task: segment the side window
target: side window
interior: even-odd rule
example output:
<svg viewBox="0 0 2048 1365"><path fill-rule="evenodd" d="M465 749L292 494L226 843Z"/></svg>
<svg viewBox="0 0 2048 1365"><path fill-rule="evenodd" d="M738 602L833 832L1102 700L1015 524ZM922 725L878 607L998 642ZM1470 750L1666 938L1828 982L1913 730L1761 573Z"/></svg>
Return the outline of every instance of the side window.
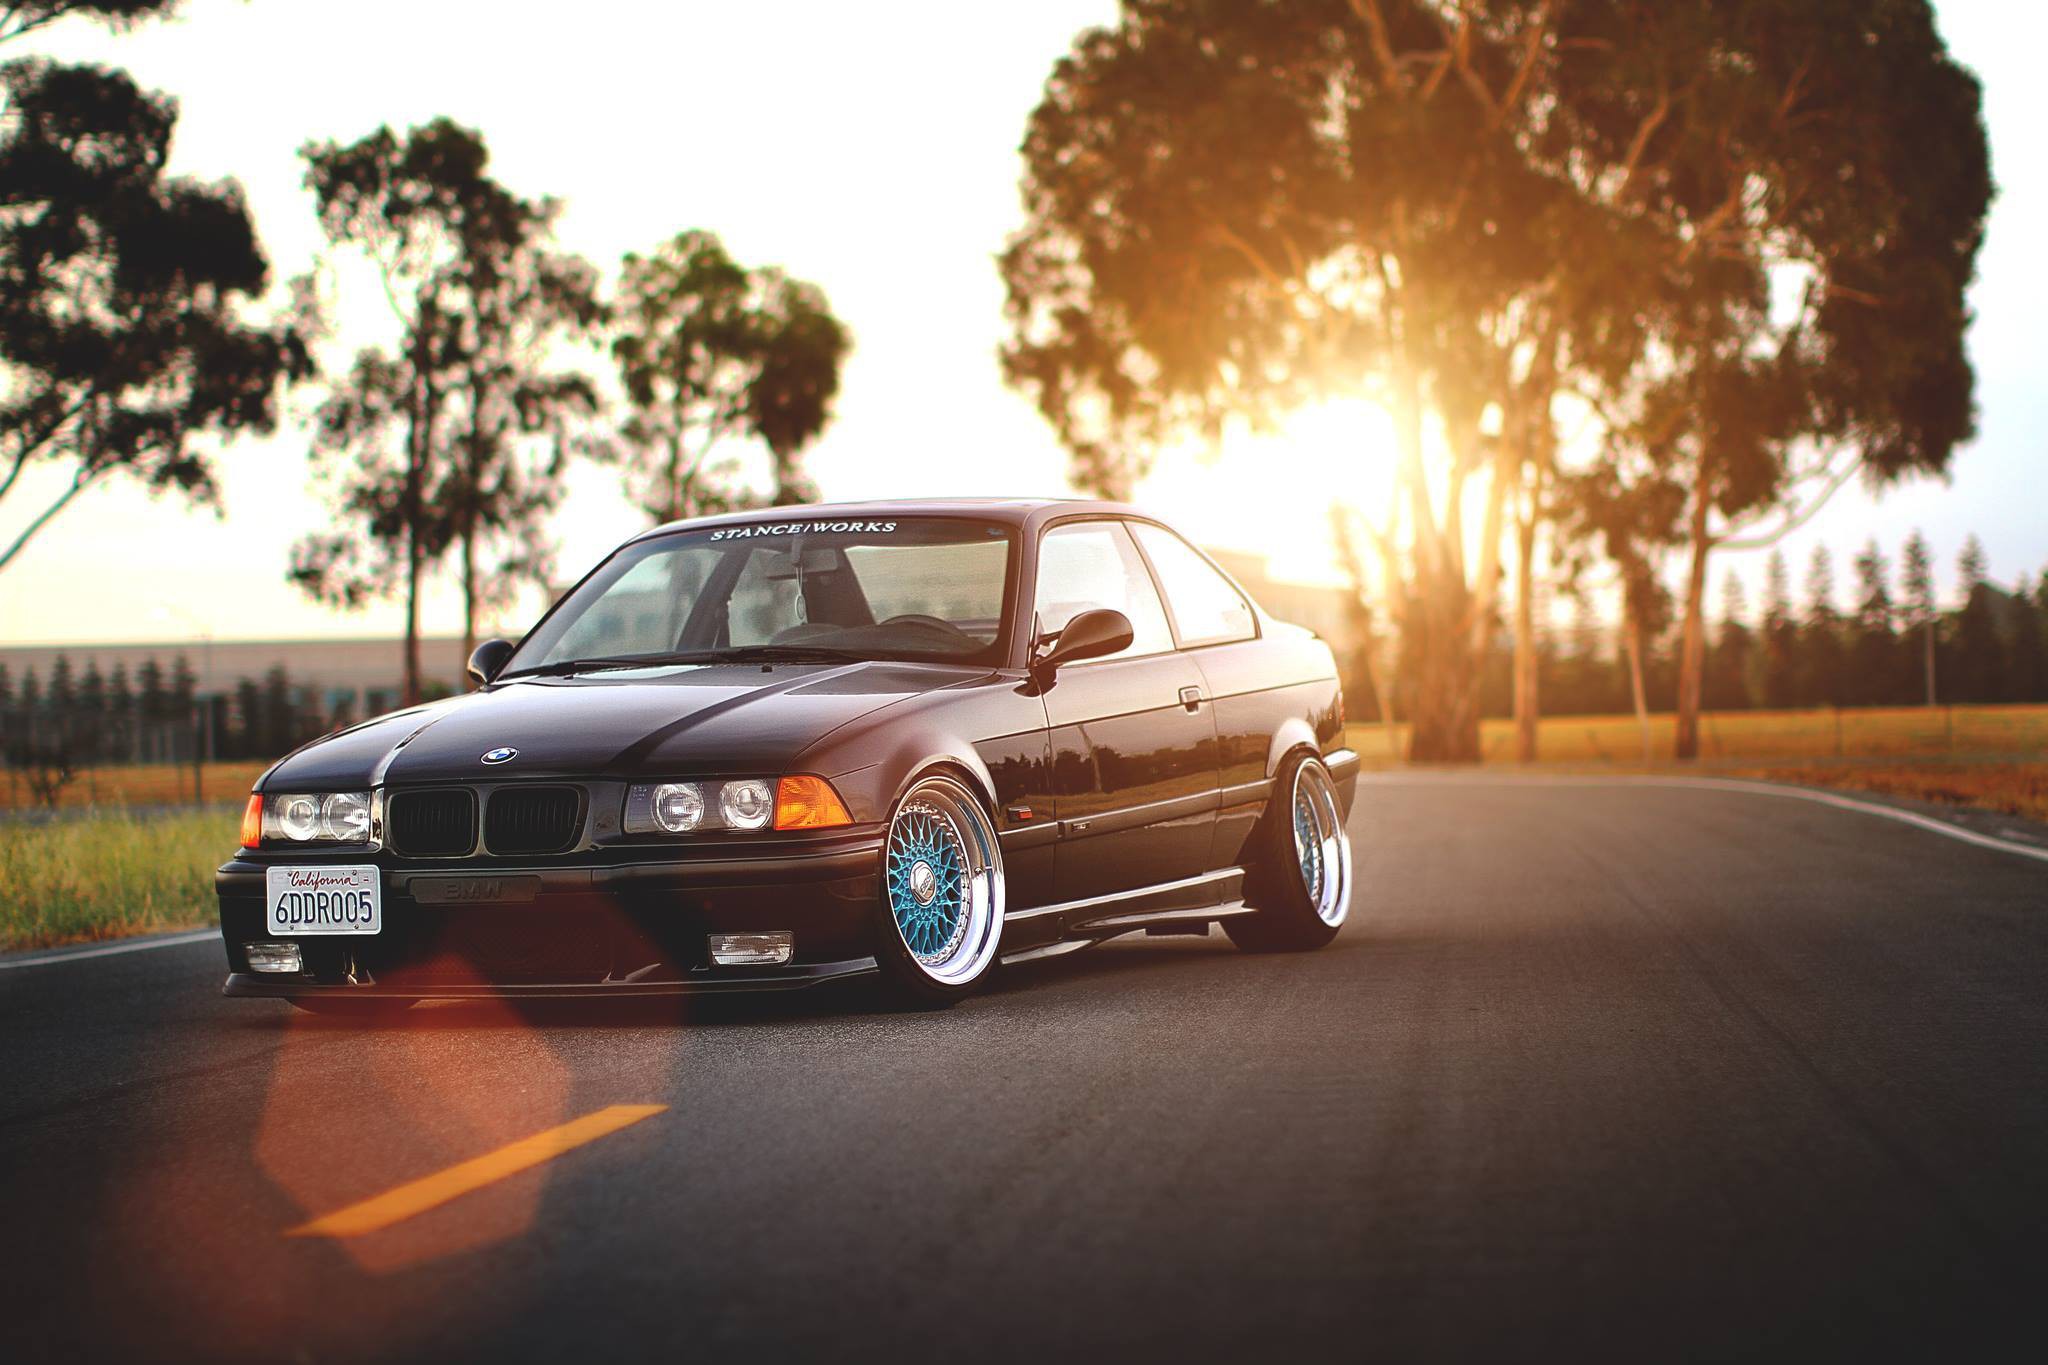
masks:
<svg viewBox="0 0 2048 1365"><path fill-rule="evenodd" d="M1133 644L1114 657L1134 657L1172 650L1171 631L1150 576L1122 524L1109 521L1074 523L1054 528L1041 540L1034 604L1041 634L1054 633L1082 611L1106 608L1123 612L1133 626Z"/></svg>
<svg viewBox="0 0 2048 1365"><path fill-rule="evenodd" d="M1252 610L1234 586L1177 535L1150 524L1132 523L1132 528L1157 572L1184 645L1223 643L1251 638L1257 633Z"/></svg>

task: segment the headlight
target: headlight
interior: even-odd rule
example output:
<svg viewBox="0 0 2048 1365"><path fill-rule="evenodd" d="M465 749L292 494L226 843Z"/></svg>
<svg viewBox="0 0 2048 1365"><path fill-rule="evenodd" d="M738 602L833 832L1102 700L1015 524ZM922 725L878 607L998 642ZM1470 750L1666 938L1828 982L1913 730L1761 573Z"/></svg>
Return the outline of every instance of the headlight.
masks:
<svg viewBox="0 0 2048 1365"><path fill-rule="evenodd" d="M718 831L752 832L773 828L777 830L827 828L852 823L832 784L818 776L801 776L776 779L746 778L718 781L678 781L629 787L622 826L628 835L677 835Z"/></svg>
<svg viewBox="0 0 2048 1365"><path fill-rule="evenodd" d="M681 834L696 829L702 821L705 811L702 790L694 783L677 783L658 786L653 790L651 804L654 821L665 832Z"/></svg>
<svg viewBox="0 0 2048 1365"><path fill-rule="evenodd" d="M319 794L278 794L263 797L260 835L265 842L311 843L367 845L370 838L370 794L363 791Z"/></svg>
<svg viewBox="0 0 2048 1365"><path fill-rule="evenodd" d="M720 810L728 827L743 830L756 830L767 826L772 815L774 803L773 792L767 781L747 780L723 784L720 793Z"/></svg>

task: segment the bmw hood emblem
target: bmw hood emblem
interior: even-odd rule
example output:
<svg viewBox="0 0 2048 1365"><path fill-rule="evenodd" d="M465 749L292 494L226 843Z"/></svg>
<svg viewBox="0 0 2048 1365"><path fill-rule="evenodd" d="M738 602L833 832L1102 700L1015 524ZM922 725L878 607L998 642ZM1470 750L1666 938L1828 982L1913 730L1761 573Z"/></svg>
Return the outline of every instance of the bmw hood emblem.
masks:
<svg viewBox="0 0 2048 1365"><path fill-rule="evenodd" d="M504 764L518 755L518 749L509 747L501 747L490 750L481 756L481 761L486 764L493 765Z"/></svg>

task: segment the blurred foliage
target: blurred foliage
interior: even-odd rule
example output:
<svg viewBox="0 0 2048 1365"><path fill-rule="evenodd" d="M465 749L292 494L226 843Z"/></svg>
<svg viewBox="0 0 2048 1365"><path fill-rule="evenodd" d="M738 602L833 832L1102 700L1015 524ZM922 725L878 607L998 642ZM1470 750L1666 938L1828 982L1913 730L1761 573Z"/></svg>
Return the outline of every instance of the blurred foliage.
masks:
<svg viewBox="0 0 2048 1365"><path fill-rule="evenodd" d="M31 465L67 466L70 476L0 549L1 570L86 489L118 474L217 508L216 472L203 439L274 428L280 384L309 370L305 347L289 327L251 322L245 309L267 289L268 267L237 185L165 176L177 111L174 100L142 90L121 71L31 58L0 65L0 416L0 499L6 499ZM26 0L0 12L0 46L71 14L123 24L173 9L161 0L101 0L100 4Z"/></svg>
<svg viewBox="0 0 2048 1365"><path fill-rule="evenodd" d="M608 455L627 470L632 499L658 523L757 505L760 499L735 478L734 463L719 456L731 437L759 439L774 463L774 503L797 503L815 498L796 461L800 453L826 427L850 339L817 286L790 279L774 268L742 268L709 231L685 231L650 254L625 257L617 296L612 351L629 409Z"/></svg>

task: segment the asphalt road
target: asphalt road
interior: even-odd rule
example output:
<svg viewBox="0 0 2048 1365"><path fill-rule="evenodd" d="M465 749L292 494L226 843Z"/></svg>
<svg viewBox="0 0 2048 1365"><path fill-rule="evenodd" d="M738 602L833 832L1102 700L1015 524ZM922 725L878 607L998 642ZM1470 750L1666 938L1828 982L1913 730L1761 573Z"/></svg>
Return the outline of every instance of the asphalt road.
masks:
<svg viewBox="0 0 2048 1365"><path fill-rule="evenodd" d="M11 1359L707 1359L1890 1358L2048 1358L2048 866L1849 811L1729 791L1420 778L1364 786L1353 822L1361 889L1346 932L1317 955L1247 958L1222 939L1136 939L1011 970L996 990L945 1014L886 1014L855 993L634 1009L433 1007L368 1030L218 996L219 949L201 943L0 973L0 1353ZM286 1236L301 1223L616 1104L667 1108L385 1229L350 1238Z"/></svg>

